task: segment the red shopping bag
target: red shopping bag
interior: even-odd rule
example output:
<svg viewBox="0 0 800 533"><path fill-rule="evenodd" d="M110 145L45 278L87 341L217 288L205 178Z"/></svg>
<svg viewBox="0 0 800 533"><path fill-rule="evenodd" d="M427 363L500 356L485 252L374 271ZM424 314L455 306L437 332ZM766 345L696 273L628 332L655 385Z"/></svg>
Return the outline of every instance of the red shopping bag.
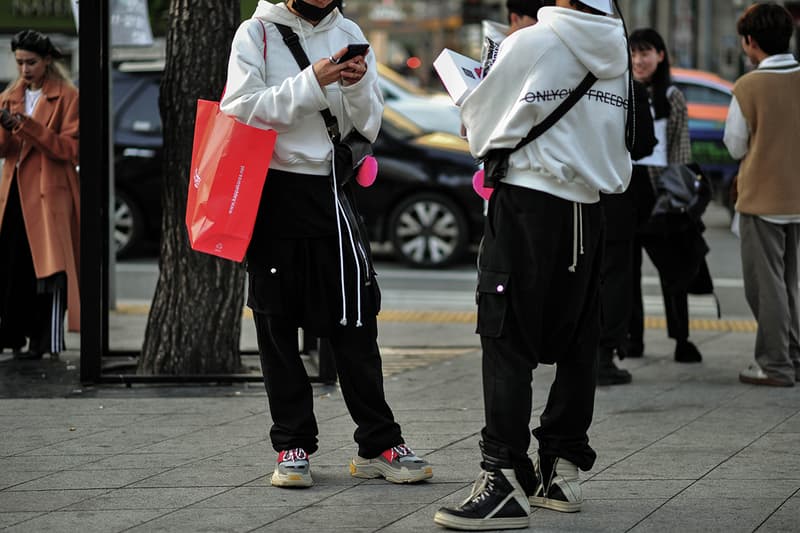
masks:
<svg viewBox="0 0 800 533"><path fill-rule="evenodd" d="M274 130L265 130L246 125L220 111L218 102L198 100L194 134L191 169L186 214L186 224L192 249L234 261L242 261L251 239L262 191L277 135Z"/></svg>

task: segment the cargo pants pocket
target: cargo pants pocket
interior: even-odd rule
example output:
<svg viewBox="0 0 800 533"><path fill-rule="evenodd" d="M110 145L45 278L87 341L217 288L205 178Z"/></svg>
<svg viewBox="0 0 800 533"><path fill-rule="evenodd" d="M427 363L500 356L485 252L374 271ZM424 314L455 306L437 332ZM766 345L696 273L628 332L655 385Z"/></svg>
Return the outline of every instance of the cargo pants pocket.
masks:
<svg viewBox="0 0 800 533"><path fill-rule="evenodd" d="M510 274L505 272L496 272L483 269L479 274L477 295L476 295L478 307L477 326L477 333L482 336L489 337L500 337L503 333L509 302L507 296Z"/></svg>

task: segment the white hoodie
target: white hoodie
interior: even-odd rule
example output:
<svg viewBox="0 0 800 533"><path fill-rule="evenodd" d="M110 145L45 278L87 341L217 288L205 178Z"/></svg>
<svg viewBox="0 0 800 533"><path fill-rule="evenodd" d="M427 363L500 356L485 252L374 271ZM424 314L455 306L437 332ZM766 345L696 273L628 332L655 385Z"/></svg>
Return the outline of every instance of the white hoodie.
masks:
<svg viewBox="0 0 800 533"><path fill-rule="evenodd" d="M627 47L623 26L620 20L557 7L545 7L538 11L538 24L517 31L502 41L497 59L488 75L461 105L461 117L467 131L471 151L475 157L483 157L490 149L514 147L534 126L548 116L579 83L590 70L598 79L576 105L544 134L510 155L508 175L504 182L546 192L570 201L588 203L600 201L598 192L619 193L627 188L631 173L631 160L625 145L625 121L628 102Z"/></svg>
<svg viewBox="0 0 800 533"><path fill-rule="evenodd" d="M326 175L331 173L332 148L320 111L328 106L337 118L342 137L354 127L371 141L375 140L379 131L383 106L383 100L377 84L377 69L372 52L366 56L367 72L363 78L349 87L336 82L322 89L311 67L319 59L328 57L350 44L368 42L358 26L335 10L315 26L290 12L283 3L276 5L260 0L252 18L242 23L233 39L225 93L221 101L221 110L252 126L275 130L279 133L270 167L281 170L314 175ZM292 27L312 65L301 71L273 22ZM266 62L264 58L264 30L266 30Z"/></svg>

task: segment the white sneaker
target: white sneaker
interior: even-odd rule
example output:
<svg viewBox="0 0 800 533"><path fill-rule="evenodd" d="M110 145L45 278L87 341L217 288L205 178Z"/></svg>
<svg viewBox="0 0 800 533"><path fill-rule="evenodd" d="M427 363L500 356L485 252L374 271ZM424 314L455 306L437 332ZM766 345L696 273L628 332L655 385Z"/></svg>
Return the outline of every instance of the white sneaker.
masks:
<svg viewBox="0 0 800 533"><path fill-rule="evenodd" d="M350 464L350 470L351 476L361 478L372 478L383 477L387 480L394 483L413 483L433 477L432 467L425 461L417 457L404 443L384 451L381 455L373 459L368 459L357 456L353 458Z"/></svg>
<svg viewBox="0 0 800 533"><path fill-rule="evenodd" d="M312 486L313 482L310 472L310 466L307 453L304 449L300 448L285 450L279 453L276 466L271 479L271 485L279 487L308 487Z"/></svg>

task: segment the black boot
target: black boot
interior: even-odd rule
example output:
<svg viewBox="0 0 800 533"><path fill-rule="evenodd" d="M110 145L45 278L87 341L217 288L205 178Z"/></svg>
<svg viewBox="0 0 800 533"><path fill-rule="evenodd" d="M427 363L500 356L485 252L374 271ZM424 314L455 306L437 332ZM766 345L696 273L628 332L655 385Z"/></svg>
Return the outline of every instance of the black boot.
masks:
<svg viewBox="0 0 800 533"><path fill-rule="evenodd" d="M598 349L598 363L597 386L603 386L625 384L632 382L632 376L627 370L618 368L615 364L613 360L616 350L602 347Z"/></svg>
<svg viewBox="0 0 800 533"><path fill-rule="evenodd" d="M681 341L677 341L674 356L675 362L688 363L697 363L702 361L702 356L696 346L691 342L687 340L683 340Z"/></svg>
<svg viewBox="0 0 800 533"><path fill-rule="evenodd" d="M434 517L435 523L446 528L471 531L478 530L518 529L527 528L529 524L530 505L526 493L518 481L514 469L510 463L487 455L483 446L484 452L484 460L481 464L482 470L474 484L471 493L457 508L439 508Z"/></svg>

